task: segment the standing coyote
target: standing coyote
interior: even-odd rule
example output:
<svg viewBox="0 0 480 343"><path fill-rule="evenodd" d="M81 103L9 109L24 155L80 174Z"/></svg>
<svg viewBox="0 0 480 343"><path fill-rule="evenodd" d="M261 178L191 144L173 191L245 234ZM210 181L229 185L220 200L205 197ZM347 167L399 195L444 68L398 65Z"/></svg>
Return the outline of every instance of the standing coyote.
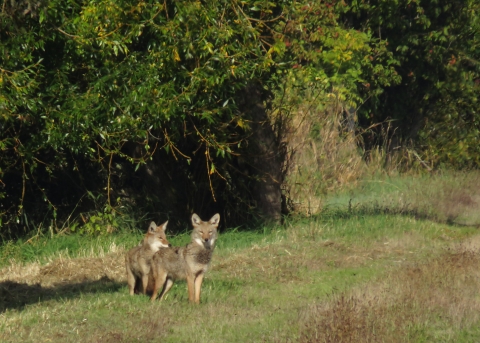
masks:
<svg viewBox="0 0 480 343"><path fill-rule="evenodd" d="M163 224L158 226L152 221L143 241L137 246L128 251L125 261L127 276L127 281L130 295L133 295L137 291L146 294L150 270L151 272L152 257L159 249L169 247L171 246L166 237L165 232L168 221ZM140 284L142 288L140 290Z"/></svg>
<svg viewBox="0 0 480 343"><path fill-rule="evenodd" d="M220 216L217 212L209 221L202 221L197 214L193 214L191 219L193 227L190 243L184 247L177 247L169 249L161 249L153 256L152 269L154 284L153 293L151 297L151 301L155 300L161 287L160 299L162 299L172 286L174 281L186 279L188 287L189 300L196 303L200 303L200 293L204 275L209 266L217 237L217 228L220 220Z"/></svg>

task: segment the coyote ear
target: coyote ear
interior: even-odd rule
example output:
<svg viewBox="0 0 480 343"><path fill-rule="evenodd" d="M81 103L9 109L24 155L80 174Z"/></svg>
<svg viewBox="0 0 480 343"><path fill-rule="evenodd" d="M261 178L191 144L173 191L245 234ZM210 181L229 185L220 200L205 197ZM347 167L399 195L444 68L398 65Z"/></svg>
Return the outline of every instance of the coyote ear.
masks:
<svg viewBox="0 0 480 343"><path fill-rule="evenodd" d="M220 216L218 213L216 214L209 220L210 224L214 225L218 225L219 224Z"/></svg>
<svg viewBox="0 0 480 343"><path fill-rule="evenodd" d="M150 224L148 231L153 231L155 230L157 226L155 222L153 220Z"/></svg>
<svg viewBox="0 0 480 343"><path fill-rule="evenodd" d="M166 228L167 228L168 220L166 222L161 225L163 231L165 232Z"/></svg>
<svg viewBox="0 0 480 343"><path fill-rule="evenodd" d="M191 218L192 223L194 226L199 225L201 221L200 217L196 214L194 213Z"/></svg>

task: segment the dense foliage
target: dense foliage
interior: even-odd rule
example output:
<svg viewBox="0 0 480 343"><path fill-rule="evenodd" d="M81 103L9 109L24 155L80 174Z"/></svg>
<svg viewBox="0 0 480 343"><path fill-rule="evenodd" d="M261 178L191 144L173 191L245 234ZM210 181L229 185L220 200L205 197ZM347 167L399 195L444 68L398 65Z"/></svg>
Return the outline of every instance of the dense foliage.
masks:
<svg viewBox="0 0 480 343"><path fill-rule="evenodd" d="M381 1L377 4L361 1L329 1L316 3L289 1L121 1L98 0L90 1L24 0L4 2L0 14L0 223L3 237L18 236L41 225L57 228L75 228L77 220L92 232L118 225L119 214L134 213L158 220L169 217L182 222L193 211L205 216L219 210L232 226L257 216L278 220L283 171L282 117L269 118L266 113L273 97L281 95L286 78L318 97L334 97L347 107L362 109L359 124L365 126L391 118L398 120L403 135L426 145L425 152L434 161L448 161L470 166L479 164L478 146L471 143L478 137L478 114L475 109L478 86L478 2L416 1ZM444 134L465 143L463 151L450 137L451 145L443 144ZM456 119L457 126L446 125L448 117ZM262 202L276 203L271 212Z"/></svg>
<svg viewBox="0 0 480 343"><path fill-rule="evenodd" d="M442 164L457 168L462 167L478 167L480 163L480 113L478 109L478 94L480 94L480 23L479 18L480 4L479 0L453 1L431 0L426 1L395 0L391 1L349 1L346 7L339 6L343 11L342 18L348 26L354 27L388 43L388 49L393 55L398 64L396 70L403 81L392 87L386 87L383 92L363 106L360 111L360 119L364 125L390 120L394 120L393 128L397 129L397 137L405 143L410 140L428 162L433 166ZM396 148L401 144L397 139L392 148Z"/></svg>

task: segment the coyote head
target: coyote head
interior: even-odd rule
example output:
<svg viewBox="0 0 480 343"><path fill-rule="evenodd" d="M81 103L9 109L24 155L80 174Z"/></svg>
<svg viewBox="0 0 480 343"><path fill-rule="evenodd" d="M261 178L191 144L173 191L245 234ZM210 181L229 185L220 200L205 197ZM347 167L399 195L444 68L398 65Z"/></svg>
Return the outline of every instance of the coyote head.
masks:
<svg viewBox="0 0 480 343"><path fill-rule="evenodd" d="M217 212L209 221L202 221L197 214L193 214L191 219L193 227L192 236L192 240L198 244L205 247L207 249L214 249L215 240L217 239L217 228L220 220L220 216Z"/></svg>
<svg viewBox="0 0 480 343"><path fill-rule="evenodd" d="M168 241L166 237L165 231L167 226L168 221L167 221L159 226L158 227L153 220L150 224L149 228L142 244L149 244L151 249L158 250L163 247L169 247L172 245Z"/></svg>

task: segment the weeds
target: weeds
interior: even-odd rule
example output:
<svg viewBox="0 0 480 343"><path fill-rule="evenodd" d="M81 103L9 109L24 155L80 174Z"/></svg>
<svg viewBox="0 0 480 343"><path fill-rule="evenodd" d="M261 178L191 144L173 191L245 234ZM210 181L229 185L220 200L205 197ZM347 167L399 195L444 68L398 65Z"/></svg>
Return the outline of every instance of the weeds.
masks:
<svg viewBox="0 0 480 343"><path fill-rule="evenodd" d="M480 301L477 296L480 279L480 257L477 251L449 251L444 254L427 262L396 270L388 275L384 279L355 291L332 296L332 300L312 306L305 312L299 342L303 343L320 342L416 342L426 338L429 341L454 341L455 333L475 325L480 319ZM442 330L442 327L454 328L450 332Z"/></svg>
<svg viewBox="0 0 480 343"><path fill-rule="evenodd" d="M352 133L343 134L341 130L341 117L336 106L331 106L329 111L315 111L306 107L296 113L290 124L292 128L285 139L288 143L287 180L286 187L293 210L298 213L309 214L317 213L323 208L322 196L333 189L338 189L357 180L363 174L362 165L362 156L358 152L356 136Z"/></svg>

